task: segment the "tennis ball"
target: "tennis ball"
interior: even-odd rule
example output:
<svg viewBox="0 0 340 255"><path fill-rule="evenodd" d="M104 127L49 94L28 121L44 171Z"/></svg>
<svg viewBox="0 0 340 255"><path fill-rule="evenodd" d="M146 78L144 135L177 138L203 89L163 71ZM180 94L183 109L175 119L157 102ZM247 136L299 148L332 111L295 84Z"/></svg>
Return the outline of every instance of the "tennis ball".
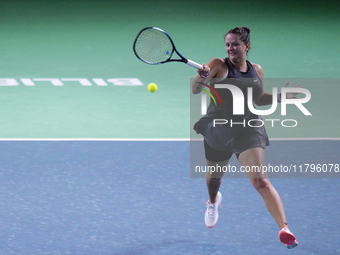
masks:
<svg viewBox="0 0 340 255"><path fill-rule="evenodd" d="M148 86L148 90L152 93L153 93L157 91L157 85L154 83L150 83Z"/></svg>

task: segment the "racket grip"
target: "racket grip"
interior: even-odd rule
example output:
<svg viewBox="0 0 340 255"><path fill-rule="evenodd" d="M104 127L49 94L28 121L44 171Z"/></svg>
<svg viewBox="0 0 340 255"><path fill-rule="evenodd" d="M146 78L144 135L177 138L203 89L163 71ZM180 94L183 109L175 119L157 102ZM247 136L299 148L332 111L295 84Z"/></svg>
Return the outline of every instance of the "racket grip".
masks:
<svg viewBox="0 0 340 255"><path fill-rule="evenodd" d="M187 59L186 65L187 63L188 65L197 69L203 68L201 67L203 66L191 60Z"/></svg>

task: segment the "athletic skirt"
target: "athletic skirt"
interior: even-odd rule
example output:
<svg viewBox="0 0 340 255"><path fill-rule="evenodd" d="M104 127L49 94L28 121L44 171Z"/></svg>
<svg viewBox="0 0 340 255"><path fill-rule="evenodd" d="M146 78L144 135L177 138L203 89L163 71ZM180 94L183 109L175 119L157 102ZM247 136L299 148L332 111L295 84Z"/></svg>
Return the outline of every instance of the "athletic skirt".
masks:
<svg viewBox="0 0 340 255"><path fill-rule="evenodd" d="M210 146L216 150L221 151L230 151L236 154L241 153L251 148L255 148L257 147L264 148L269 145L269 140L262 120L260 116L256 115L252 117L252 121L248 125L248 121L244 121L245 125L238 122L232 125L232 127L230 123L224 124L216 124L214 128L213 120L217 118L213 116L206 115L199 120L194 126L194 130L199 134L203 135L205 140ZM253 120L257 118L257 121Z"/></svg>

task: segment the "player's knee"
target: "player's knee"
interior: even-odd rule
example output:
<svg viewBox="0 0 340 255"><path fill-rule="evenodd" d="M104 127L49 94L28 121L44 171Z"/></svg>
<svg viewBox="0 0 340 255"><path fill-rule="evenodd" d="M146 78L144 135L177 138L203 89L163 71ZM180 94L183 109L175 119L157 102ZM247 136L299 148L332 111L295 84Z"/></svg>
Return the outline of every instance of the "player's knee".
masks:
<svg viewBox="0 0 340 255"><path fill-rule="evenodd" d="M269 188L271 184L270 185L269 179L265 178L255 178L251 180L252 184L256 190L260 192Z"/></svg>

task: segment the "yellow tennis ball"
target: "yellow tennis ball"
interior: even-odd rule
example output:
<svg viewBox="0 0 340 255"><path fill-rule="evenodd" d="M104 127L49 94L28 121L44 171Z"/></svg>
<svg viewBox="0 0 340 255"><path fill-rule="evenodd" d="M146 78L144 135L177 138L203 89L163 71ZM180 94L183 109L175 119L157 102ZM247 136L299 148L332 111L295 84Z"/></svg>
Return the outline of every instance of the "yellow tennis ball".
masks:
<svg viewBox="0 0 340 255"><path fill-rule="evenodd" d="M153 93L157 91L157 85L154 83L150 83L148 86L148 90L152 93Z"/></svg>

